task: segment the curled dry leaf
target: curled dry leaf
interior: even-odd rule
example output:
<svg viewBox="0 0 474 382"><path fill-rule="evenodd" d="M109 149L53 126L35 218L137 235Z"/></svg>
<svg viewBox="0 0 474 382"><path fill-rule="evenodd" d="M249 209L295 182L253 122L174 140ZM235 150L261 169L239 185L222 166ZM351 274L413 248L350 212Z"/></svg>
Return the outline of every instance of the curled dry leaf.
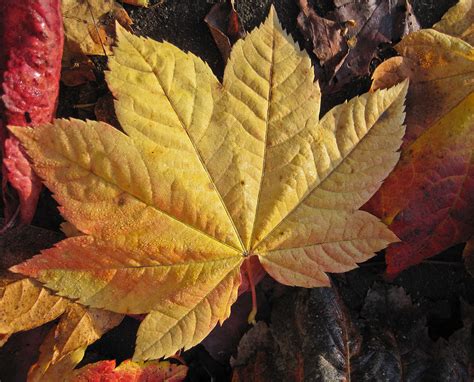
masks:
<svg viewBox="0 0 474 382"><path fill-rule="evenodd" d="M309 5L307 0L299 0L299 4L301 11L297 20L298 26L303 35L312 45L314 53L319 60L320 64L323 66L328 77L331 77L339 68L342 64L349 51L348 40L343 32L342 25L338 21L320 17L313 8Z"/></svg>
<svg viewBox="0 0 474 382"><path fill-rule="evenodd" d="M41 183L32 170L27 159L16 138L10 135L6 128L8 124L20 126L34 126L51 121L55 113L59 86L59 79L63 41L63 29L61 19L59 0L27 0L21 1L5 0L0 3L0 23L1 27L0 56L1 99L0 104L0 139L3 161L2 171L3 175L2 186L5 209L6 226L11 226L18 212L21 223L28 224L34 216L41 187Z"/></svg>
<svg viewBox="0 0 474 382"><path fill-rule="evenodd" d="M233 0L225 0L214 5L206 16L204 20L207 24L225 62L228 60L232 46L237 40L245 36L246 33L242 25L238 14L235 9Z"/></svg>
<svg viewBox="0 0 474 382"><path fill-rule="evenodd" d="M371 61L376 57L378 47L383 43L389 43L397 41L407 34L419 29L419 25L408 0L387 1L383 0L366 1L354 0L332 0L335 10L321 18L308 4L308 0L298 0L301 12L298 18L298 25L303 35L313 45L313 51L320 61L325 73L323 84L325 91L335 91L360 76L365 76L369 74Z"/></svg>
<svg viewBox="0 0 474 382"><path fill-rule="evenodd" d="M314 80L310 60L284 32L273 9L265 23L234 45L221 85L202 60L169 44L136 37L121 29L106 79L116 99L116 114L125 134L104 123L91 121L63 120L35 129L12 128L34 160L36 169L61 206L61 214L85 235L67 239L11 270L35 277L48 287L85 305L126 314L148 314L139 327L135 357L140 360L172 355L182 348L189 348L202 341L217 323L227 319L241 283L240 267L249 256L255 256L270 275L285 284L309 287L329 285L328 272L342 272L352 269L398 238L377 218L358 209L377 189L399 159L398 149L403 135L403 105L408 83L385 90L363 95L333 109L318 122L320 91Z"/></svg>
<svg viewBox="0 0 474 382"><path fill-rule="evenodd" d="M129 382L152 381L181 382L186 378L187 370L187 366L171 364L165 361L159 362L155 361L143 362L139 363L127 360L115 368L115 361L102 361L88 365L74 372L71 376L66 379L67 382L86 382L99 380L110 381L125 381Z"/></svg>
<svg viewBox="0 0 474 382"><path fill-rule="evenodd" d="M474 152L474 85L472 74L474 70L474 49L467 42L429 28L407 36L396 48L402 57L392 58L379 66L374 74L373 88L388 87L407 77L411 80L407 100L407 130L401 161L377 193L364 208L382 218L403 241L390 246L386 252L387 274L393 277L403 270L441 252L454 245L468 240L474 234L474 164L472 160ZM468 1L463 1L457 7L463 7Z"/></svg>

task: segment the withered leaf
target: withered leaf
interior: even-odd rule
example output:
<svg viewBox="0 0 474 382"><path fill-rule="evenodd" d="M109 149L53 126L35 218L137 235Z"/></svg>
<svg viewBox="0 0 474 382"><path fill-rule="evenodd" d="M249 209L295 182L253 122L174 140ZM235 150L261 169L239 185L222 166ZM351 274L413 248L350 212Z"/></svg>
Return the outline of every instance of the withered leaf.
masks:
<svg viewBox="0 0 474 382"><path fill-rule="evenodd" d="M304 36L313 46L313 50L323 66L326 78L322 78L323 90L331 92L341 89L344 85L361 76L369 75L371 61L377 57L377 49L383 43L396 42L405 35L420 28L408 0L398 0L394 1L378 0L369 1L359 0L332 0L335 10L321 17L309 6L307 0L298 0L301 12L298 18L298 25Z"/></svg>
<svg viewBox="0 0 474 382"><path fill-rule="evenodd" d="M206 16L204 20L207 24L225 62L228 60L232 46L237 40L244 37L246 33L243 27L238 14L235 9L233 0L224 0L214 5Z"/></svg>

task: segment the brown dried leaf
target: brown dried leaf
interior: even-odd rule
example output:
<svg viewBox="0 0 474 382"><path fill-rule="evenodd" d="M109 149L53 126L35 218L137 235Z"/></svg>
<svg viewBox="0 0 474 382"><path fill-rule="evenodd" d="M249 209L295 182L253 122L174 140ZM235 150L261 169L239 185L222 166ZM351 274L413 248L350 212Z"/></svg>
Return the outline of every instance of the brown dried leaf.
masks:
<svg viewBox="0 0 474 382"><path fill-rule="evenodd" d="M207 15L204 20L207 24L225 62L227 62L231 51L232 45L239 39L245 36L246 34L239 17L235 9L233 0L225 0L216 4L215 4Z"/></svg>

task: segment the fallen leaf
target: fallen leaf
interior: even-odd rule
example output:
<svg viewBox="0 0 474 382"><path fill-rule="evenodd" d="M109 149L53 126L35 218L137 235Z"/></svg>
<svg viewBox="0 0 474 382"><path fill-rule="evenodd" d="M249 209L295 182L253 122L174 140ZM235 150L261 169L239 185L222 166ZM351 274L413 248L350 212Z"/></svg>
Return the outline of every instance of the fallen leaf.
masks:
<svg viewBox="0 0 474 382"><path fill-rule="evenodd" d="M471 45L474 45L474 26L473 22L474 18L474 9L472 0L459 0L457 4L450 9L442 18L439 22L434 25L433 29L446 34L462 39Z"/></svg>
<svg viewBox="0 0 474 382"><path fill-rule="evenodd" d="M338 21L332 20L319 16L313 8L309 5L307 0L299 0L299 6L301 10L297 20L298 26L305 39L312 44L313 51L316 56L325 70L326 74L330 77L337 71L342 64L349 51L348 39L344 35L342 26Z"/></svg>
<svg viewBox="0 0 474 382"><path fill-rule="evenodd" d="M72 352L66 354L60 358L53 364L49 361L49 355L53 353L54 345L54 328L48 334L40 347L40 353L38 361L32 365L28 372L28 381L35 382L63 381L67 375L71 373L84 357L86 349L86 347L79 348Z"/></svg>
<svg viewBox="0 0 474 382"><path fill-rule="evenodd" d="M61 81L67 86L71 86L71 87L80 85L90 81L95 81L96 79L95 75L93 70L94 66L91 60L87 56L79 52L74 54L70 53L67 55L63 55L62 64L61 77Z"/></svg>
<svg viewBox="0 0 474 382"><path fill-rule="evenodd" d="M84 367L75 371L73 375L66 380L69 382L110 381L125 381L129 382L150 381L183 382L187 374L187 367L182 365L177 365L164 361L160 362L156 361L142 362L138 363L127 360L120 364L116 369L115 366L115 361L101 361L94 364L87 365Z"/></svg>
<svg viewBox="0 0 474 382"><path fill-rule="evenodd" d="M214 5L206 16L204 20L207 24L225 62L228 60L232 46L237 40L244 37L246 33L239 18L238 14L235 9L233 0L224 0Z"/></svg>
<svg viewBox="0 0 474 382"><path fill-rule="evenodd" d="M383 43L391 43L416 30L420 27L408 0L387 1L383 0L366 1L356 0L333 0L334 10L323 17L319 16L308 4L307 0L298 0L301 12L298 18L298 26L305 37L313 46L313 50L324 69L323 90L330 92L336 91L358 77L368 75L370 71L370 63L377 55L377 49Z"/></svg>
<svg viewBox="0 0 474 382"><path fill-rule="evenodd" d="M334 287L317 289L310 291L303 291L280 297L272 309L271 328L260 322L243 337L239 346L237 359L231 359L231 365L234 369L233 381L264 381L277 380L306 381L305 377L311 380L325 381L350 380L352 357L357 354L361 345L361 339Z"/></svg>
<svg viewBox="0 0 474 382"><path fill-rule="evenodd" d="M333 109L318 122L320 91L313 78L310 59L282 29L273 8L266 22L234 46L221 85L205 63L192 54L183 52L172 45L136 37L121 29L106 79L116 99L116 114L127 135L104 123L92 121L62 120L34 129L12 128L33 158L36 170L54 194L63 216L86 235L67 239L11 270L35 277L48 287L85 305L125 314L148 314L140 325L134 358L140 360L172 355L182 348L188 349L203 340L214 326L228 317L241 281L240 267L248 256L257 256L264 269L278 281L286 284L309 287L329 285L327 272L342 272L352 269L398 238L376 218L358 209L377 189L399 159L398 149L403 135L403 105L408 83L386 90L363 95Z"/></svg>
<svg viewBox="0 0 474 382"><path fill-rule="evenodd" d="M382 218L402 241L391 246L386 250L387 271L388 277L394 277L403 270L439 253L456 244L467 241L474 233L474 165L472 161L474 146L474 83L471 78L474 68L474 50L472 46L458 38L429 29L408 35L396 48L402 57L392 58L378 67L374 74L373 89L388 87L407 77L411 80L407 100L407 132L400 162L377 193L363 208Z"/></svg>
<svg viewBox="0 0 474 382"><path fill-rule="evenodd" d="M40 358L28 376L30 381L44 381L59 380L65 372L70 371L81 361L87 346L99 339L103 334L121 321L122 316L115 313L82 307L62 297L56 296L33 280L19 277L10 273L4 273L0 279L0 344L4 344L12 334L41 326L60 317L59 324L52 329L41 346ZM30 226L21 226L10 230L0 237L0 250L3 256L0 260L0 268L7 267L31 256L42 248L48 247L61 238L61 234Z"/></svg>
<svg viewBox="0 0 474 382"><path fill-rule="evenodd" d="M93 343L100 338L105 333L119 324L123 320L123 315L96 309L91 309L83 307L78 304L70 304L68 308L61 318L57 326L51 330L40 349L40 355L38 361L32 367L29 372L28 377L28 381L54 381L59 380L72 371L82 359L87 346Z"/></svg>
<svg viewBox="0 0 474 382"><path fill-rule="evenodd" d="M471 335L469 325L452 335L449 341L439 340L435 343L429 338L424 314L401 287L386 287L376 284L367 294L363 308L359 314L350 314L334 287L309 290L293 290L275 301L270 327L261 321L242 338L236 358L230 361L233 368L233 382L302 381L400 381L439 380L437 376L444 376L440 380L469 381L469 354Z"/></svg>
<svg viewBox="0 0 474 382"><path fill-rule="evenodd" d="M0 75L1 81L0 96L0 138L3 160L2 175L2 187L5 206L5 227L12 226L18 212L21 223L29 224L34 215L41 188L40 181L33 172L16 138L10 135L6 129L7 124L22 126L34 126L51 121L55 113L59 88L59 78L63 41L63 29L61 19L59 0L23 1L4 0L0 5L0 18L3 30L0 46Z"/></svg>
<svg viewBox="0 0 474 382"><path fill-rule="evenodd" d="M149 5L149 0L123 0L124 3L137 6L146 7Z"/></svg>
<svg viewBox="0 0 474 382"><path fill-rule="evenodd" d="M130 28L132 21L125 10L114 0L62 0L62 11L64 23L65 37L65 58L69 61L78 53L89 55L106 55L111 54L111 47L115 38L115 23L116 21L125 28Z"/></svg>
<svg viewBox="0 0 474 382"><path fill-rule="evenodd" d="M5 336L21 331L28 330L40 326L59 317L65 310L69 304L68 300L57 296L52 295L49 291L39 285L36 281L25 278L21 279L14 275L6 275L0 277L0 335Z"/></svg>

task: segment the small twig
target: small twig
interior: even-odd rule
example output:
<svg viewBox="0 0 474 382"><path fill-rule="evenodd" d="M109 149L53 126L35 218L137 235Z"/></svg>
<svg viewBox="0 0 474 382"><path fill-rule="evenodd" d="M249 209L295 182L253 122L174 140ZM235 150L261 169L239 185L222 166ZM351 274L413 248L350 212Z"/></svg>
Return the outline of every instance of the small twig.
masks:
<svg viewBox="0 0 474 382"><path fill-rule="evenodd" d="M96 105L96 103L88 103L84 104L79 104L73 105L73 108L77 109L81 109L88 108L92 107Z"/></svg>
<svg viewBox="0 0 474 382"><path fill-rule="evenodd" d="M255 317L256 319L257 309L257 299L255 287L253 280L250 262L249 259L246 259L245 262L247 276L248 278L251 291L252 301L252 309L248 317L248 323L251 324L255 324L256 322Z"/></svg>

